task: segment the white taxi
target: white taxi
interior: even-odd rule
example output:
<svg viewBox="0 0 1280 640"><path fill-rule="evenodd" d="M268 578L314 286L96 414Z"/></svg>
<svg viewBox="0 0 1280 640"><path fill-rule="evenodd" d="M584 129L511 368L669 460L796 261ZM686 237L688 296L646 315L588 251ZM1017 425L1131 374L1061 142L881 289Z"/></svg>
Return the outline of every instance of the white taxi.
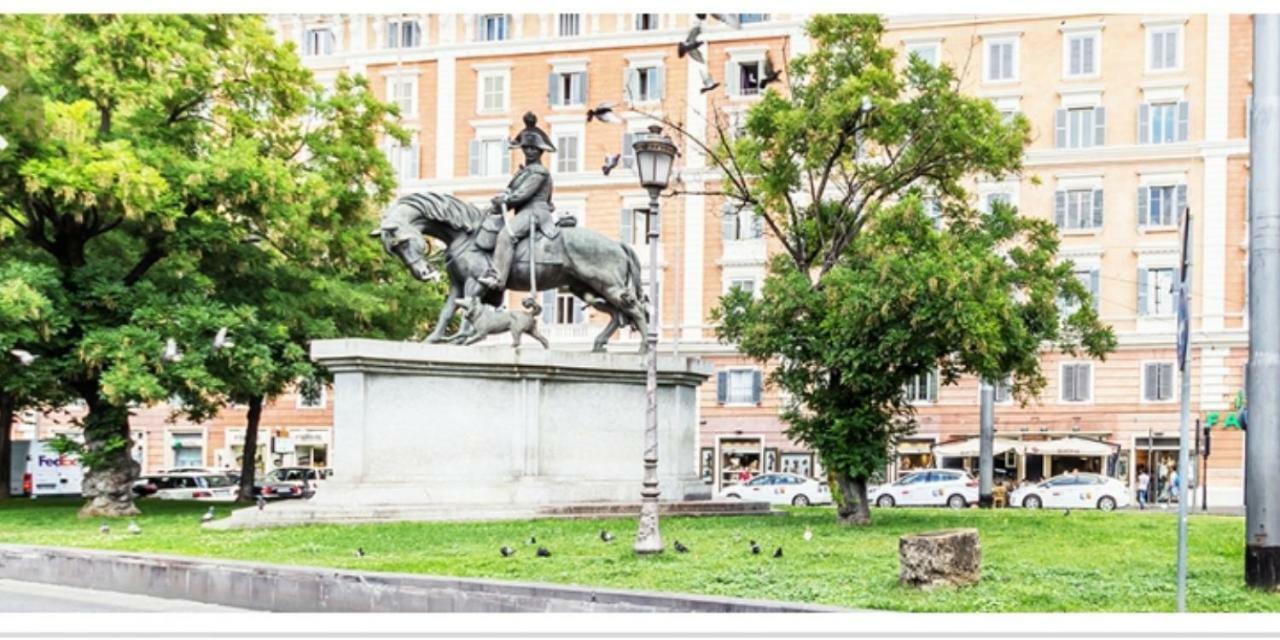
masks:
<svg viewBox="0 0 1280 640"><path fill-rule="evenodd" d="M1085 509L1096 508L1103 511L1109 511L1129 505L1128 487L1119 480L1092 473L1075 473L1056 476L1038 484L1027 485L1014 490L1010 495L1009 506L1032 509L1045 508L1066 508Z"/></svg>
<svg viewBox="0 0 1280 640"><path fill-rule="evenodd" d="M978 501L979 486L977 480L973 479L964 470L950 469L929 469L910 473L893 483L876 486L868 489L868 499L872 504L884 508L899 506L946 506L958 509L964 508Z"/></svg>
<svg viewBox="0 0 1280 640"><path fill-rule="evenodd" d="M823 483L794 474L784 473L768 473L759 475L744 483L723 487L716 497L728 499L739 499L768 502L772 504L787 504L802 506L832 503L832 498L827 486Z"/></svg>

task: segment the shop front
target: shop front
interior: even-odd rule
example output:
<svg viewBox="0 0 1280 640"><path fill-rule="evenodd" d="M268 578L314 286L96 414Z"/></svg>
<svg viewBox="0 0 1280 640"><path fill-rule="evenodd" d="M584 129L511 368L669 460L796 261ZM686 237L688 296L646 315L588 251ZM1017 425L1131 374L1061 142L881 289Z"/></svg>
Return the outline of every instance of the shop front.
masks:
<svg viewBox="0 0 1280 640"><path fill-rule="evenodd" d="M294 445L294 453L293 464L297 466L324 468L328 468L328 454L330 445L331 429L291 429L289 433Z"/></svg>
<svg viewBox="0 0 1280 640"><path fill-rule="evenodd" d="M933 446L932 452L938 468L962 469L976 475L979 469L980 442L978 437ZM998 437L993 439L993 476L996 484L1018 477L1021 445L1018 441Z"/></svg>
<svg viewBox="0 0 1280 640"><path fill-rule="evenodd" d="M226 433L226 445L219 457L219 468L238 471L243 468L243 460L246 429L228 429ZM259 429L256 446L257 454L255 458L255 473L260 474L265 472L266 448L265 441L269 436L267 431Z"/></svg>
<svg viewBox="0 0 1280 640"><path fill-rule="evenodd" d="M762 472L764 461L764 437L737 436L731 437L717 437L715 455L716 468L715 473L716 482L715 490L739 484Z"/></svg>
<svg viewBox="0 0 1280 640"><path fill-rule="evenodd" d="M932 468L935 464L933 449L937 439L933 437L924 438L916 437L914 438L904 438L895 444L894 458L890 465L888 481L892 482L897 480L905 474L916 470Z"/></svg>
<svg viewBox="0 0 1280 640"><path fill-rule="evenodd" d="M1136 492L1138 469L1145 469L1151 478L1150 497L1151 502L1173 502L1169 496L1171 485L1170 478L1173 471L1177 469L1179 454L1179 438L1150 433L1146 435L1133 435L1131 467L1134 471L1129 480ZM1193 488L1197 486L1199 454L1193 442L1190 453L1191 470L1189 476L1189 487ZM1191 491L1193 500L1197 495Z"/></svg>
<svg viewBox="0 0 1280 640"><path fill-rule="evenodd" d="M1070 437L1021 440L997 437L993 444L995 482L1037 482L1056 475L1075 472L1088 472L1114 476L1122 471L1119 464L1119 446L1111 443L1071 436ZM962 469L976 474L978 470L979 438L973 438L936 445L932 449L937 468Z"/></svg>

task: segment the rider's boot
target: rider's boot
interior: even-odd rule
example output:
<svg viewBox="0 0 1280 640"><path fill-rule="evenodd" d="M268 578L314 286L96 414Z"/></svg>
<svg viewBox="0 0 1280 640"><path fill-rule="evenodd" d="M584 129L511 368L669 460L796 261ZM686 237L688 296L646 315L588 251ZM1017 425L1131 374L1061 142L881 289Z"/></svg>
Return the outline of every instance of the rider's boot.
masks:
<svg viewBox="0 0 1280 640"><path fill-rule="evenodd" d="M477 280L480 284L492 290L500 290L504 289L514 250L514 240L508 230L504 228L503 232L498 234L493 254L492 266L481 276Z"/></svg>

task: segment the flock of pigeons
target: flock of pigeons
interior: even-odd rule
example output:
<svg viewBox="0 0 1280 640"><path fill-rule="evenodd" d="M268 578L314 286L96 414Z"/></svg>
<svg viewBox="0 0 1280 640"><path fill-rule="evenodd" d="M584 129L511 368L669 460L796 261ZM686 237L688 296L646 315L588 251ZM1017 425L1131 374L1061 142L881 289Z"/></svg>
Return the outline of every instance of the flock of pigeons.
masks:
<svg viewBox="0 0 1280 640"><path fill-rule="evenodd" d="M181 362L184 356L175 339L167 338L161 360L166 363L174 363ZM218 330L213 341L214 352L234 347L235 343L228 336L228 329L224 327ZM23 349L15 348L10 350L10 354L18 360L19 364L25 367L31 366L40 356Z"/></svg>
<svg viewBox="0 0 1280 640"><path fill-rule="evenodd" d="M141 535L142 529L136 520L130 519L127 529L128 533L132 535ZM201 517L201 524L209 523L215 519L215 507L210 506L206 512ZM104 520L100 523L99 532L105 535L110 534L111 530L109 523Z"/></svg>
<svg viewBox="0 0 1280 640"><path fill-rule="evenodd" d="M548 558L552 556L551 551L544 546L538 544L536 536L531 536L525 543L530 546L537 545L535 554L537 557ZM509 558L517 555L517 550L506 544L499 548L500 557ZM615 535L607 530L601 530L598 537L602 543L610 543L617 539ZM691 549L680 541L675 539L673 546L674 550L681 554L690 553ZM755 540L749 540L749 547L751 555L759 555L763 552L760 544ZM806 526L802 538L807 542L812 540L813 533L810 527ZM782 558L784 554L782 546L778 546L772 554L772 558ZM362 557L364 553L358 555Z"/></svg>
<svg viewBox="0 0 1280 640"><path fill-rule="evenodd" d="M681 58L686 56L703 65L699 70L702 81L701 93L705 94L718 88L720 84L707 69L707 62L701 50L706 41L699 39L702 33L702 25L708 16L734 29L741 29L737 14L716 14L695 14L696 20L684 40L677 44L677 55ZM747 70L746 80L749 85L758 87L762 91L770 84L780 81L781 71L774 68L770 57L766 55L756 74ZM607 123L622 123L623 121L614 111L617 103L603 102L586 112L587 123L596 120ZM604 175L608 176L620 163L622 153L606 154L601 169Z"/></svg>

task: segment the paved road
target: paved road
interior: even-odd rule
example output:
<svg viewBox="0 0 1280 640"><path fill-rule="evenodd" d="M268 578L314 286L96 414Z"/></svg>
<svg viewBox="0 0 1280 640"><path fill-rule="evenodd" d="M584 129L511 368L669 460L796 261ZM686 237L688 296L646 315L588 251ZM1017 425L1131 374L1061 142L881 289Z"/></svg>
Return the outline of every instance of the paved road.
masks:
<svg viewBox="0 0 1280 640"><path fill-rule="evenodd" d="M95 613L102 612L234 612L243 610L182 600L156 598L137 595L0 579L0 613L41 612Z"/></svg>

